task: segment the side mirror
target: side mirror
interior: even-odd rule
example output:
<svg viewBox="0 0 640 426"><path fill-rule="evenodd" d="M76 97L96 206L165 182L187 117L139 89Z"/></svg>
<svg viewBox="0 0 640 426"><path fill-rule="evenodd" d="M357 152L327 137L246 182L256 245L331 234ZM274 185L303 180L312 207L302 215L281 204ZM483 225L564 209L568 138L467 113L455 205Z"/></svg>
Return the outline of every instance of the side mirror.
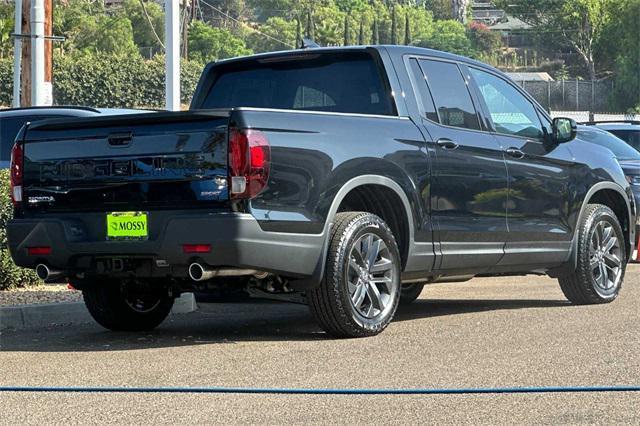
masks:
<svg viewBox="0 0 640 426"><path fill-rule="evenodd" d="M559 144L569 142L576 138L577 132L577 125L576 121L570 118L560 118L562 117L553 119L552 125L553 137L554 142Z"/></svg>

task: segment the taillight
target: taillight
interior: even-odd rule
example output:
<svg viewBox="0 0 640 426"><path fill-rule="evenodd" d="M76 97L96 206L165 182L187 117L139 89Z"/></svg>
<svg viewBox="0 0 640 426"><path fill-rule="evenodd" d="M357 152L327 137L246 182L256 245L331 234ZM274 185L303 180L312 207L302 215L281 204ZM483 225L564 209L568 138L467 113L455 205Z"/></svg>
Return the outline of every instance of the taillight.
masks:
<svg viewBox="0 0 640 426"><path fill-rule="evenodd" d="M206 253L210 253L211 251L211 245L209 244L183 244L183 252L186 254Z"/></svg>
<svg viewBox="0 0 640 426"><path fill-rule="evenodd" d="M11 198L14 206L18 206L22 201L22 191L23 177L24 169L23 171L24 161L23 148L21 144L15 143L11 152L10 175L10 184Z"/></svg>
<svg viewBox="0 0 640 426"><path fill-rule="evenodd" d="M270 146L266 137L262 132L251 129L239 129L231 128L229 135L229 162L228 166L229 182L229 191L232 199L241 199L252 198L257 195L266 187L269 175L270 167Z"/></svg>
<svg viewBox="0 0 640 426"><path fill-rule="evenodd" d="M28 247L27 250L29 256L34 256L51 255L53 249L49 246L43 246L41 247Z"/></svg>

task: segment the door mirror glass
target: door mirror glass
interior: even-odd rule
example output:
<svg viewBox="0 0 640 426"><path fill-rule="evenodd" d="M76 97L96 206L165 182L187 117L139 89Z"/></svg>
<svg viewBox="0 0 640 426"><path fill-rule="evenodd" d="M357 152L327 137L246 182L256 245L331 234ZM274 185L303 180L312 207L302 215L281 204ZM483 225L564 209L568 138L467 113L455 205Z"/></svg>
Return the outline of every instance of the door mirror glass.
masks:
<svg viewBox="0 0 640 426"><path fill-rule="evenodd" d="M553 134L553 138L556 143L565 143L571 141L576 138L577 132L577 125L574 119L568 118L555 118L552 124Z"/></svg>

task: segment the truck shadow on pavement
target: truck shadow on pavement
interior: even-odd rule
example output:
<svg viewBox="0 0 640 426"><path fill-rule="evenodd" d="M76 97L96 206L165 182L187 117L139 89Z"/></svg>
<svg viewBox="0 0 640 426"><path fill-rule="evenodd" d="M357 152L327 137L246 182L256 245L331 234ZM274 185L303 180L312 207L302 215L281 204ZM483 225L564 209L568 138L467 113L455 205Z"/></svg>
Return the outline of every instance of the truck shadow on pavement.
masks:
<svg viewBox="0 0 640 426"><path fill-rule="evenodd" d="M108 332L96 324L57 326L40 329L5 331L0 334L0 352L12 351L27 352L87 352L133 350L213 344L231 344L248 341L321 341L332 339L316 325L306 306L283 303L257 301L253 303L231 304L205 304L199 311L189 314L172 316L154 331L141 333ZM420 299L408 306L401 306L393 322L428 320L437 317L490 311L564 307L569 307L568 302L553 300L457 300L453 299L433 300ZM392 337L393 325L382 336Z"/></svg>

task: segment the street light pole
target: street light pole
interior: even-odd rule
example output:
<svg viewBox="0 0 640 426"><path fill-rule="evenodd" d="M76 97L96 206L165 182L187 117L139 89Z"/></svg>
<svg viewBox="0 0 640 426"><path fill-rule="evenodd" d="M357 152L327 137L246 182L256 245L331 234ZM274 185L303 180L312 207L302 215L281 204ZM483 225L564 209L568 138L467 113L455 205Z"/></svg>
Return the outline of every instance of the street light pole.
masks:
<svg viewBox="0 0 640 426"><path fill-rule="evenodd" d="M21 77L20 79L21 71L22 47L22 40L21 36L22 32L22 6L23 0L15 0L15 10L14 41L14 57L13 90L12 107L17 108L21 106L21 101L20 97L21 89Z"/></svg>
<svg viewBox="0 0 640 426"><path fill-rule="evenodd" d="M165 0L165 28L166 66L166 109L172 111L176 111L180 109L180 47L179 0Z"/></svg>
<svg viewBox="0 0 640 426"><path fill-rule="evenodd" d="M45 70L45 17L44 0L32 0L31 5L31 35L32 57L32 66L31 71L32 89L31 102L33 106L40 106L45 104L45 90L44 86Z"/></svg>

